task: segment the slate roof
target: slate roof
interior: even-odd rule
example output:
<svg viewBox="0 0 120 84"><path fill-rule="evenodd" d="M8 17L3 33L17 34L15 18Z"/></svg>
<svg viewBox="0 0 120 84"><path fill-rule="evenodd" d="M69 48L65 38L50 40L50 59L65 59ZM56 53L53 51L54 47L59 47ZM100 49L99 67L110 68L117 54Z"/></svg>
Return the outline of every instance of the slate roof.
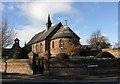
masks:
<svg viewBox="0 0 120 84"><path fill-rule="evenodd" d="M45 31L44 29L43 31L35 35L27 44L28 45L32 44L32 42L33 44L35 40L42 35Z"/></svg>
<svg viewBox="0 0 120 84"><path fill-rule="evenodd" d="M56 33L56 35L55 33L51 39L60 38L67 37L74 38L75 37L80 39L80 37L75 34L68 26L65 25L61 27Z"/></svg>
<svg viewBox="0 0 120 84"><path fill-rule="evenodd" d="M27 45L31 45L32 44L46 39L55 29L56 28L58 27L56 26L62 25L61 22L58 23L50 27L49 30L44 30L41 32L35 35L27 44Z"/></svg>

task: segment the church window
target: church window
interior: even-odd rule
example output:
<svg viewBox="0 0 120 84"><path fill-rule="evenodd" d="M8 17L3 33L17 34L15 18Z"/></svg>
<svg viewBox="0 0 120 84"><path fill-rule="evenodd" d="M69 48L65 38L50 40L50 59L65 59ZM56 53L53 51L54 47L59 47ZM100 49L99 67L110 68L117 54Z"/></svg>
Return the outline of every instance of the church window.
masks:
<svg viewBox="0 0 120 84"><path fill-rule="evenodd" d="M52 43L52 48L54 48L54 40Z"/></svg>
<svg viewBox="0 0 120 84"><path fill-rule="evenodd" d="M60 40L60 48L63 48L63 42L64 41Z"/></svg>
<svg viewBox="0 0 120 84"><path fill-rule="evenodd" d="M36 43L36 52L38 52L38 45Z"/></svg>
<svg viewBox="0 0 120 84"><path fill-rule="evenodd" d="M33 52L34 50L34 44L33 46Z"/></svg>
<svg viewBox="0 0 120 84"><path fill-rule="evenodd" d="M42 52L42 43L40 43L40 52Z"/></svg>

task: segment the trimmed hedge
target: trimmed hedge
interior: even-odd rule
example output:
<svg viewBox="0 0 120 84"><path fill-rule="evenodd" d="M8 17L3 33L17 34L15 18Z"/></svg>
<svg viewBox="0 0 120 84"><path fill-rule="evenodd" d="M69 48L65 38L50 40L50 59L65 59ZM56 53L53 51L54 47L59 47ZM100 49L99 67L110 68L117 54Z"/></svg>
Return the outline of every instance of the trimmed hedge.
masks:
<svg viewBox="0 0 120 84"><path fill-rule="evenodd" d="M60 59L69 59L68 55L65 53L58 53L55 58Z"/></svg>
<svg viewBox="0 0 120 84"><path fill-rule="evenodd" d="M21 59L22 57L22 50L21 49L17 49L14 53L13 55L13 59Z"/></svg>
<svg viewBox="0 0 120 84"><path fill-rule="evenodd" d="M44 56L50 57L51 55L52 54L47 51L43 53L43 57Z"/></svg>
<svg viewBox="0 0 120 84"><path fill-rule="evenodd" d="M115 58L113 55L108 52L101 52L97 54L96 57L99 58Z"/></svg>

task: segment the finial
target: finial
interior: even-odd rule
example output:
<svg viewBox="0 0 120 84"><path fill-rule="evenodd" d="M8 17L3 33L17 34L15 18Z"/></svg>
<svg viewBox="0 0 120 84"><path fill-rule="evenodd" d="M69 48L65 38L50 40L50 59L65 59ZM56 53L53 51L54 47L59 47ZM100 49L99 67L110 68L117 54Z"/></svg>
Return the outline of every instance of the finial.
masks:
<svg viewBox="0 0 120 84"><path fill-rule="evenodd" d="M65 20L66 24L67 27L67 20Z"/></svg>
<svg viewBox="0 0 120 84"><path fill-rule="evenodd" d="M24 45L25 47L26 45L26 40Z"/></svg>
<svg viewBox="0 0 120 84"><path fill-rule="evenodd" d="M51 22L50 18L50 14L48 14L48 17L46 25L47 30L49 30L49 28L50 28L52 23Z"/></svg>

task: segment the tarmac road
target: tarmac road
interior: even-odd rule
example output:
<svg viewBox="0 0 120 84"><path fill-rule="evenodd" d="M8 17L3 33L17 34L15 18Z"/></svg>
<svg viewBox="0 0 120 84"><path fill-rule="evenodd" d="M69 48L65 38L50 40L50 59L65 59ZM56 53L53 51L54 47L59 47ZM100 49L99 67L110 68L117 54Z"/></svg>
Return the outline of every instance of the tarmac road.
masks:
<svg viewBox="0 0 120 84"><path fill-rule="evenodd" d="M43 79L39 78L31 78L27 79L2 79L2 84L39 84L43 83L50 84L48 83L56 84L54 83L61 84L68 84L66 83L71 84L120 84L120 79L116 78L112 78L102 79L89 79L75 80L71 80L57 79L45 79L41 78Z"/></svg>

